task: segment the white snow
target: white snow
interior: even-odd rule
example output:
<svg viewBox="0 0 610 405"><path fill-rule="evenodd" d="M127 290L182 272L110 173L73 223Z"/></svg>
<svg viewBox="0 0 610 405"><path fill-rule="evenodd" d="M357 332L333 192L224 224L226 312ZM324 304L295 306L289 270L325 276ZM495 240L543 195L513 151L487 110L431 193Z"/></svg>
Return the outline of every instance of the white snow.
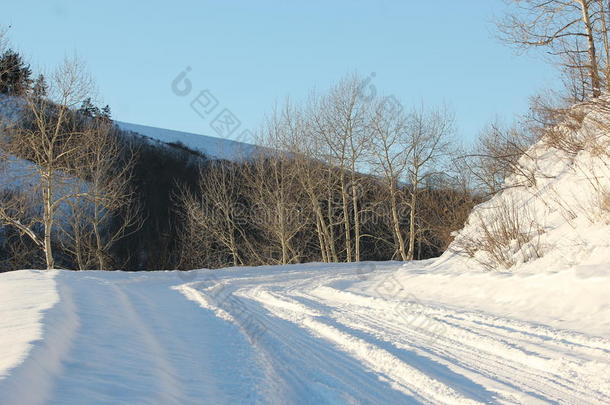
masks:
<svg viewBox="0 0 610 405"><path fill-rule="evenodd" d="M178 131L118 121L114 121L120 129L137 133L146 137L166 143L174 143L178 142L192 149L203 153L212 158L223 159L237 161L247 158L255 154L258 148L254 145L240 141Z"/></svg>
<svg viewBox="0 0 610 405"><path fill-rule="evenodd" d="M7 377L7 371L24 361L26 355L30 350L33 342L42 338L43 334L42 312L54 306L60 300L54 280L55 272L31 272L13 272L2 275L2 281L0 285L0 306L2 312L0 342L2 353L0 357L0 379Z"/></svg>
<svg viewBox="0 0 610 405"><path fill-rule="evenodd" d="M473 270L460 274L433 261L403 265L399 263L319 264L179 272L118 272L20 271L0 275L0 404L122 403L127 404L223 404L246 403L283 404L389 404L546 403L589 404L610 402L610 275L603 272L582 274L573 270L511 273L492 273Z"/></svg>
<svg viewBox="0 0 610 405"><path fill-rule="evenodd" d="M454 269L461 272L464 267L481 267L476 263L488 261L486 253L479 250L474 254L474 259L460 260L453 255L463 240L479 242L484 239L481 223L492 224L499 211L506 206L513 207L531 241L527 243L520 249L516 246L509 247L506 252L515 262L510 271L529 271L570 269L584 277L610 273L610 139L607 120L590 111L576 132L558 126L583 143L583 149L574 154L549 147L544 139L534 145L519 162L535 180L535 184L528 183L523 175L513 175L506 184L510 187L474 209L464 229L459 232L453 245L439 263L450 262ZM532 256L533 249L539 252Z"/></svg>

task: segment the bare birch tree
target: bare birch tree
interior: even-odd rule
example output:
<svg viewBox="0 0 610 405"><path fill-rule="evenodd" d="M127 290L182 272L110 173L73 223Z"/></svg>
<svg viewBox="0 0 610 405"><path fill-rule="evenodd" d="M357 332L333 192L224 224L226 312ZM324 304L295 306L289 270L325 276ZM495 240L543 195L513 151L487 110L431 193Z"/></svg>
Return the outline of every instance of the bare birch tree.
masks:
<svg viewBox="0 0 610 405"><path fill-rule="evenodd" d="M279 253L278 264L298 263L303 256L305 245L303 240L297 241L297 236L303 234L303 230L310 225L311 219L310 212L307 208L307 198L300 186L297 171L300 167L289 152L278 148L291 130L292 117L277 111L266 121L259 138L257 144L266 148L261 150L247 166L246 171L248 194L253 206L253 218L254 222L264 235L265 240L278 247ZM269 252L272 259L277 255L273 252Z"/></svg>
<svg viewBox="0 0 610 405"><path fill-rule="evenodd" d="M277 131L272 141L266 143L269 147L287 153L291 160L298 184L305 194L309 209L313 214L321 260L325 262L338 262L339 260L333 213L334 205L333 193L337 185L337 179L331 167L324 163L324 141L316 136L310 112L303 108L298 108L288 100L275 115L281 117L283 131Z"/></svg>
<svg viewBox="0 0 610 405"><path fill-rule="evenodd" d="M312 129L313 135L319 139L321 148L316 157L323 157L325 162L339 171L339 191L343 216L342 220L345 242L345 255L347 262L360 261L361 253L361 240L362 236L361 227L360 186L357 175L364 160L364 154L368 141L367 132L371 109L369 101L361 96L361 80L355 75L346 78L330 90L328 94L315 101L311 110Z"/></svg>
<svg viewBox="0 0 610 405"><path fill-rule="evenodd" d="M29 226L22 223L19 219L10 215L4 207L0 207L0 216L9 223L31 238L44 251L47 269L55 268L55 258L53 252L53 238L60 211L68 200L81 198L87 194L85 189L74 192L65 191L73 188L77 172L83 168L77 166L84 161L82 157L84 150L80 146L82 132L73 109L92 91L92 81L78 61L66 59L62 65L55 71L49 84L49 99L29 94L25 95L20 119L6 123L2 149L9 154L28 160L35 164L30 166L43 209L40 217ZM42 235L38 235L35 228L39 223L42 227Z"/></svg>
<svg viewBox="0 0 610 405"><path fill-rule="evenodd" d="M73 199L66 201L70 207L69 219L63 224L60 239L63 249L74 257L79 269L109 269L119 263L113 263L111 250L122 239L138 230L141 226L142 220L136 200L133 187L133 168L135 161L135 153L131 145L124 140L122 142L112 131L112 124L106 119L85 119L81 142L83 163L78 165L82 170L78 177L87 180L86 196L80 199Z"/></svg>
<svg viewBox="0 0 610 405"><path fill-rule="evenodd" d="M407 173L408 184L406 188L407 202L409 209L409 232L407 260L413 260L417 235L420 230L418 223L420 219L419 212L420 196L422 192L422 187L435 175L439 173L439 163L447 154L450 145L449 138L454 132L454 117L445 107L426 111L423 106L419 109L415 109L411 112L408 119L408 154Z"/></svg>
<svg viewBox="0 0 610 405"><path fill-rule="evenodd" d="M384 99L377 101L370 125L371 137L371 166L376 174L383 179L386 185L389 199L390 211L390 221L394 236L395 248L403 261L408 260L408 254L405 235L401 227L400 209L402 194L400 185L405 183L408 170L409 157L413 146L408 137L408 125L407 118L401 110L389 110Z"/></svg>
<svg viewBox="0 0 610 405"><path fill-rule="evenodd" d="M596 98L602 93L601 73L607 72L608 53L607 20L608 15L607 5L601 0L508 0L507 2L513 10L503 19L497 23L502 39L510 44L525 48L539 47L545 48L550 55L554 56L561 67L572 79L585 76L581 72L586 72L586 84L589 94ZM606 65L600 67L600 62Z"/></svg>

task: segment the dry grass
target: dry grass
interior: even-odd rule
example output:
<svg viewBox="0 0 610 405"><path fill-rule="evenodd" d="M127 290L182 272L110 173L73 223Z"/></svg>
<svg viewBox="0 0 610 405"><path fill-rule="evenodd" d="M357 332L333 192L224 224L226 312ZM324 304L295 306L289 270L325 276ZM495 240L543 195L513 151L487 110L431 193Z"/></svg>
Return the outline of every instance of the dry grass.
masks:
<svg viewBox="0 0 610 405"><path fill-rule="evenodd" d="M521 207L513 200L509 198L501 198L497 204L478 213L477 216L479 228L474 236L463 236L455 242L454 250L468 255L489 270L509 269L520 262L525 262L542 257L541 236L543 232L538 225L532 213L525 207Z"/></svg>
<svg viewBox="0 0 610 405"><path fill-rule="evenodd" d="M547 146L563 151L571 155L576 155L586 147L586 137L582 136L581 132L586 114L583 109L577 108L563 110L559 110L555 113L561 116L561 124L544 128L544 133L542 138Z"/></svg>
<svg viewBox="0 0 610 405"><path fill-rule="evenodd" d="M603 221L607 224L610 224L610 190L606 189L599 193L598 198L597 205Z"/></svg>

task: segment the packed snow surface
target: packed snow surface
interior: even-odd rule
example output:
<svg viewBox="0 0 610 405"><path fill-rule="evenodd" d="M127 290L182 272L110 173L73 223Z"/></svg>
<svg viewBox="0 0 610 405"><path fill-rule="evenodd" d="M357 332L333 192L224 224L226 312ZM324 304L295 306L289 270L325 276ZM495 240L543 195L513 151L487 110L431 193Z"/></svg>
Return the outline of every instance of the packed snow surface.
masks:
<svg viewBox="0 0 610 405"><path fill-rule="evenodd" d="M462 275L431 261L404 265L400 263L319 264L179 272L115 272L19 271L0 275L0 404L88 404L111 403L134 404L461 404L494 403L528 404L543 403L594 404L610 403L610 275L603 271L544 271L515 273L464 271Z"/></svg>

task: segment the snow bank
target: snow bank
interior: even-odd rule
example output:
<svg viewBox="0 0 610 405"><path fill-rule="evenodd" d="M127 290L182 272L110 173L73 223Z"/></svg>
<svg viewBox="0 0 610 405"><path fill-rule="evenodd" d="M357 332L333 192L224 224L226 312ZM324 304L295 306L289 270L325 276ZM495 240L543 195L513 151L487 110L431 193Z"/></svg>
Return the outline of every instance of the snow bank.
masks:
<svg viewBox="0 0 610 405"><path fill-rule="evenodd" d="M579 122L576 130L565 125L550 129L548 134L530 149L520 161L525 173L513 175L507 182L507 189L474 209L464 229L458 233L455 240L438 264L449 265L461 272L464 266L530 272L555 271L574 268L582 274L607 276L610 271L610 141L610 127L594 107L578 106L574 109L586 108L583 121ZM550 137L559 133L581 146L575 150L560 150L550 145ZM505 243L495 247L493 252L480 246L487 246L491 235L501 238L502 233L512 234ZM499 226L508 223L516 226Z"/></svg>
<svg viewBox="0 0 610 405"><path fill-rule="evenodd" d="M0 285L0 318L1 322L0 333L0 380L6 378L10 371L24 361L36 341L43 338L43 325L42 320L44 312L55 305L60 300L54 279L56 272L42 271L20 271L2 274L2 281Z"/></svg>

